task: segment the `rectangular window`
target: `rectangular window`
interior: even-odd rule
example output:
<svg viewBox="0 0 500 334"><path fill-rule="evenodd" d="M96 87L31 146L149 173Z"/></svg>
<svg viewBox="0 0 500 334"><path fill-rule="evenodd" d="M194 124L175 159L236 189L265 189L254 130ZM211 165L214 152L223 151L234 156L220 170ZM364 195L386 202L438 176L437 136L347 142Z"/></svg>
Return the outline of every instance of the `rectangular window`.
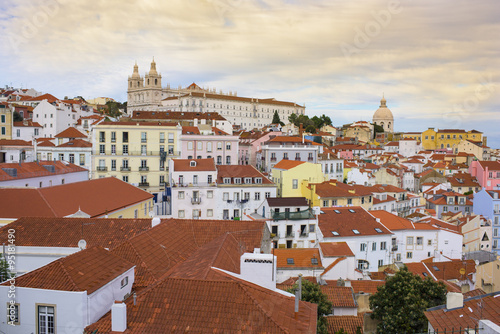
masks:
<svg viewBox="0 0 500 334"><path fill-rule="evenodd" d="M378 267L384 266L383 265L383 260L378 260Z"/></svg>
<svg viewBox="0 0 500 334"><path fill-rule="evenodd" d="M121 177L123 178L122 179L123 181L128 183L128 176L126 175Z"/></svg>
<svg viewBox="0 0 500 334"><path fill-rule="evenodd" d="M376 242L373 242L372 245L372 251L376 251L376 244L377 246Z"/></svg>
<svg viewBox="0 0 500 334"><path fill-rule="evenodd" d="M134 218L136 218L137 220L138 216L138 209L135 209L134 212Z"/></svg>
<svg viewBox="0 0 500 334"><path fill-rule="evenodd" d="M407 256L406 254L407 259L412 259L412 252L407 252Z"/></svg>
<svg viewBox="0 0 500 334"><path fill-rule="evenodd" d="M75 163L75 155L72 153L70 153L69 156L69 162L73 164Z"/></svg>
<svg viewBox="0 0 500 334"><path fill-rule="evenodd" d="M226 156L226 165L230 165L231 163L231 156Z"/></svg>
<svg viewBox="0 0 500 334"><path fill-rule="evenodd" d="M104 144L100 144L99 147L99 153L101 154L105 154L105 146Z"/></svg>
<svg viewBox="0 0 500 334"><path fill-rule="evenodd" d="M265 198L269 198L271 195L271 193L269 192L265 192Z"/></svg>
<svg viewBox="0 0 500 334"><path fill-rule="evenodd" d="M128 132L123 132L122 135L122 142L124 143L128 143Z"/></svg>
<svg viewBox="0 0 500 334"><path fill-rule="evenodd" d="M168 143L174 143L174 133L168 133Z"/></svg>
<svg viewBox="0 0 500 334"><path fill-rule="evenodd" d="M207 142L206 147L206 151L208 152L212 152L212 142Z"/></svg>
<svg viewBox="0 0 500 334"><path fill-rule="evenodd" d="M207 198L213 198L213 192L214 191L211 190L207 191Z"/></svg>
<svg viewBox="0 0 500 334"><path fill-rule="evenodd" d="M19 305L18 303L14 304L7 303L7 322L10 324L16 325L20 325L19 316Z"/></svg>
<svg viewBox="0 0 500 334"><path fill-rule="evenodd" d="M111 169L112 171L116 171L116 160L114 159L112 160L111 161Z"/></svg>
<svg viewBox="0 0 500 334"><path fill-rule="evenodd" d="M184 210L178 210L178 216L179 218L183 218L185 217L185 213Z"/></svg>
<svg viewBox="0 0 500 334"><path fill-rule="evenodd" d="M323 207L328 207L329 201L327 200L323 200Z"/></svg>
<svg viewBox="0 0 500 334"><path fill-rule="evenodd" d="M164 143L165 141L165 134L164 132L160 132L160 140L159 138L160 143Z"/></svg>
<svg viewBox="0 0 500 334"><path fill-rule="evenodd" d="M128 286L128 276L124 277L121 281L121 288L124 288L127 284Z"/></svg>
<svg viewBox="0 0 500 334"><path fill-rule="evenodd" d="M413 245L413 237L407 237L407 245Z"/></svg>
<svg viewBox="0 0 500 334"><path fill-rule="evenodd" d="M226 150L231 150L231 145L232 144L228 143L226 145Z"/></svg>
<svg viewBox="0 0 500 334"><path fill-rule="evenodd" d="M54 306L38 305L37 310L37 320L38 334L51 334L55 333L55 311Z"/></svg>
<svg viewBox="0 0 500 334"><path fill-rule="evenodd" d="M99 142L103 143L104 141L105 143L105 133L104 131L100 131L99 134Z"/></svg>
<svg viewBox="0 0 500 334"><path fill-rule="evenodd" d="M380 249L382 250L386 250L386 242L384 241L385 242L381 242L380 245Z"/></svg>
<svg viewBox="0 0 500 334"><path fill-rule="evenodd" d="M142 143L146 143L147 141L147 133L145 132L141 132L141 141Z"/></svg>
<svg viewBox="0 0 500 334"><path fill-rule="evenodd" d="M6 115L1 115L1 121L2 123L6 123Z"/></svg>
<svg viewBox="0 0 500 334"><path fill-rule="evenodd" d="M213 209L208 209L207 212L207 217L213 217Z"/></svg>
<svg viewBox="0 0 500 334"><path fill-rule="evenodd" d="M114 155L116 154L116 144L112 144L111 147L111 154Z"/></svg>
<svg viewBox="0 0 500 334"><path fill-rule="evenodd" d="M85 164L85 154L80 154L79 157L80 166L86 165ZM49 159L49 155L47 160L51 160L51 158Z"/></svg>
<svg viewBox="0 0 500 334"><path fill-rule="evenodd" d="M114 131L112 132L111 133L111 142L116 142L116 132Z"/></svg>
<svg viewBox="0 0 500 334"><path fill-rule="evenodd" d="M256 192L254 196L255 201L256 200L260 200L260 192Z"/></svg>
<svg viewBox="0 0 500 334"><path fill-rule="evenodd" d="M197 150L202 150L203 148L203 142L201 141L197 141Z"/></svg>
<svg viewBox="0 0 500 334"><path fill-rule="evenodd" d="M360 251L366 251L366 244L365 243L361 243L360 246Z"/></svg>
<svg viewBox="0 0 500 334"><path fill-rule="evenodd" d="M423 237L417 237L416 242L417 240L417 245L423 245Z"/></svg>
<svg viewBox="0 0 500 334"><path fill-rule="evenodd" d="M141 155L146 155L147 153L147 145L141 145Z"/></svg>
<svg viewBox="0 0 500 334"><path fill-rule="evenodd" d="M401 255L402 254L398 253L396 255L396 261L401 261Z"/></svg>
<svg viewBox="0 0 500 334"><path fill-rule="evenodd" d="M292 182L292 189L298 189L298 179L293 179Z"/></svg>
<svg viewBox="0 0 500 334"><path fill-rule="evenodd" d="M122 154L124 155L128 155L128 145L123 145L122 150Z"/></svg>
<svg viewBox="0 0 500 334"><path fill-rule="evenodd" d="M184 199L184 191L179 191L178 194L178 198L180 199Z"/></svg>
<svg viewBox="0 0 500 334"><path fill-rule="evenodd" d="M229 193L228 192L224 192L223 195L223 200L225 201L229 200Z"/></svg>

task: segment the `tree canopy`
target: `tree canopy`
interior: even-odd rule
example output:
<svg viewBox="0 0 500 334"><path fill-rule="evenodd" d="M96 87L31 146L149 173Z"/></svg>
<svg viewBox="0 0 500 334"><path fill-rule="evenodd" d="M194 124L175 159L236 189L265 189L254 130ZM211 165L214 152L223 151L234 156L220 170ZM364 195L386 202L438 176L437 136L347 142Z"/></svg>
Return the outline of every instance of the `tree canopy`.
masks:
<svg viewBox="0 0 500 334"><path fill-rule="evenodd" d="M13 116L13 120L14 122L18 122L23 121L23 117L21 115L18 111L14 111Z"/></svg>
<svg viewBox="0 0 500 334"><path fill-rule="evenodd" d="M272 124L281 124L279 125L284 126L284 123L281 121L277 110L275 110L274 113L272 121Z"/></svg>
<svg viewBox="0 0 500 334"><path fill-rule="evenodd" d="M118 102L114 101L109 101L107 102L106 103L106 109L107 107L106 115L110 116L111 117L115 117L115 118L121 115L120 109L124 109L125 114L127 111L127 102L123 103Z"/></svg>
<svg viewBox="0 0 500 334"><path fill-rule="evenodd" d="M388 278L385 285L378 287L378 291L370 297L370 307L373 311L371 317L381 321L377 326L377 333L403 333L424 332L427 330L428 322L423 312L428 308L444 304L446 296L446 288L443 283L433 281L429 278L422 280L420 276L414 274L408 271L406 265L392 277Z"/></svg>
<svg viewBox="0 0 500 334"><path fill-rule="evenodd" d="M325 125L331 125L332 123L331 119L327 116L323 114L323 115L319 116L315 116L310 119L307 115L298 115L294 113L288 117L288 121L298 127L302 124L307 133L308 132L315 133L322 127Z"/></svg>
<svg viewBox="0 0 500 334"><path fill-rule="evenodd" d="M317 304L318 306L318 312L317 333L328 333L328 329L326 320L323 316L330 314L332 309L332 304L328 301L328 297L322 292L320 286L317 284L304 279L302 281L302 296L301 300ZM298 286L298 282L292 287L286 291L294 294Z"/></svg>

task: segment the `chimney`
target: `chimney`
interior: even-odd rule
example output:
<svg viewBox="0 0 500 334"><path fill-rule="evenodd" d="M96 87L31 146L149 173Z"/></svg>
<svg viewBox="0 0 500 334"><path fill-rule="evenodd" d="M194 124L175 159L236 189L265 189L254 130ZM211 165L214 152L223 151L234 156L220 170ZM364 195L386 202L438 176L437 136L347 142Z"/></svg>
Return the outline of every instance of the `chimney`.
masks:
<svg viewBox="0 0 500 334"><path fill-rule="evenodd" d="M446 296L446 309L449 310L458 308L462 308L464 303L463 302L463 294L461 293L448 292Z"/></svg>
<svg viewBox="0 0 500 334"><path fill-rule="evenodd" d="M245 253L240 257L240 268L241 278L268 289L275 290L276 288L276 264L277 260L275 255L271 254Z"/></svg>
<svg viewBox="0 0 500 334"><path fill-rule="evenodd" d="M126 307L125 303L117 301L114 301L116 302L112 305L111 312L111 331L116 332L125 332L127 328L127 318Z"/></svg>
<svg viewBox="0 0 500 334"><path fill-rule="evenodd" d="M299 136L302 137L303 135L303 123L300 123L299 126Z"/></svg>
<svg viewBox="0 0 500 334"><path fill-rule="evenodd" d="M298 318L299 306L300 296L299 298L300 292L298 288L295 292L295 310L294 308L295 314L295 320L299 319Z"/></svg>
<svg viewBox="0 0 500 334"><path fill-rule="evenodd" d="M345 282L344 286L347 287L351 287L351 281L349 280L345 280Z"/></svg>
<svg viewBox="0 0 500 334"><path fill-rule="evenodd" d="M155 217L153 218L152 219L152 227L154 227L158 225L158 223L159 225L161 221L159 217Z"/></svg>

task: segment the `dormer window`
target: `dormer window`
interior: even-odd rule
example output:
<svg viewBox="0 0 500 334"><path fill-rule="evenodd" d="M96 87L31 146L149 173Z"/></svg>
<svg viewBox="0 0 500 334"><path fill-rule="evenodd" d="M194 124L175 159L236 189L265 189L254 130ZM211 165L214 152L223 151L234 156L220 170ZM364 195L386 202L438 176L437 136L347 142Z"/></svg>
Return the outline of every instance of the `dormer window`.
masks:
<svg viewBox="0 0 500 334"><path fill-rule="evenodd" d="M234 178L234 183L237 184L241 184L241 178Z"/></svg>
<svg viewBox="0 0 500 334"><path fill-rule="evenodd" d="M260 178L255 178L255 183L258 184L262 184L262 178L258 177Z"/></svg>
<svg viewBox="0 0 500 334"><path fill-rule="evenodd" d="M448 197L448 204L454 204L454 198L452 197Z"/></svg>
<svg viewBox="0 0 500 334"><path fill-rule="evenodd" d="M231 178L227 177L223 178L223 183L226 184L230 184L231 182Z"/></svg>
<svg viewBox="0 0 500 334"><path fill-rule="evenodd" d="M252 182L252 178L250 177L246 177L244 180L245 184L251 184Z"/></svg>
<svg viewBox="0 0 500 334"><path fill-rule="evenodd" d="M190 167L196 167L196 161L190 161Z"/></svg>

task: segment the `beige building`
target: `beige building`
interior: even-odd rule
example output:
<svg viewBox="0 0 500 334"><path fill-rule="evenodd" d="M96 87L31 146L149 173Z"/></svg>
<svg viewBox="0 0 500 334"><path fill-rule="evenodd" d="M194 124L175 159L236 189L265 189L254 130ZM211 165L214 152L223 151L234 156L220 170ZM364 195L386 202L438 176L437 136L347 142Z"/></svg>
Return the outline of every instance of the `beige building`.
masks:
<svg viewBox="0 0 500 334"><path fill-rule="evenodd" d="M500 291L500 260L498 257L495 261L489 262L476 266L476 279L475 288L479 288L484 290L487 293L497 292Z"/></svg>
<svg viewBox="0 0 500 334"><path fill-rule="evenodd" d="M180 157L180 139L182 128L177 123L153 122L107 122L96 125L93 132L92 173L92 178L115 177L156 195L165 190L168 172L168 160Z"/></svg>
<svg viewBox="0 0 500 334"><path fill-rule="evenodd" d="M387 106L386 103L386 99L383 97L381 101L380 107L374 113L372 122L377 125L381 126L384 130L384 132L393 133L394 131L394 119L393 115L391 111Z"/></svg>
<svg viewBox="0 0 500 334"><path fill-rule="evenodd" d="M0 103L0 139L12 139L13 115L13 113L10 107L5 103Z"/></svg>

